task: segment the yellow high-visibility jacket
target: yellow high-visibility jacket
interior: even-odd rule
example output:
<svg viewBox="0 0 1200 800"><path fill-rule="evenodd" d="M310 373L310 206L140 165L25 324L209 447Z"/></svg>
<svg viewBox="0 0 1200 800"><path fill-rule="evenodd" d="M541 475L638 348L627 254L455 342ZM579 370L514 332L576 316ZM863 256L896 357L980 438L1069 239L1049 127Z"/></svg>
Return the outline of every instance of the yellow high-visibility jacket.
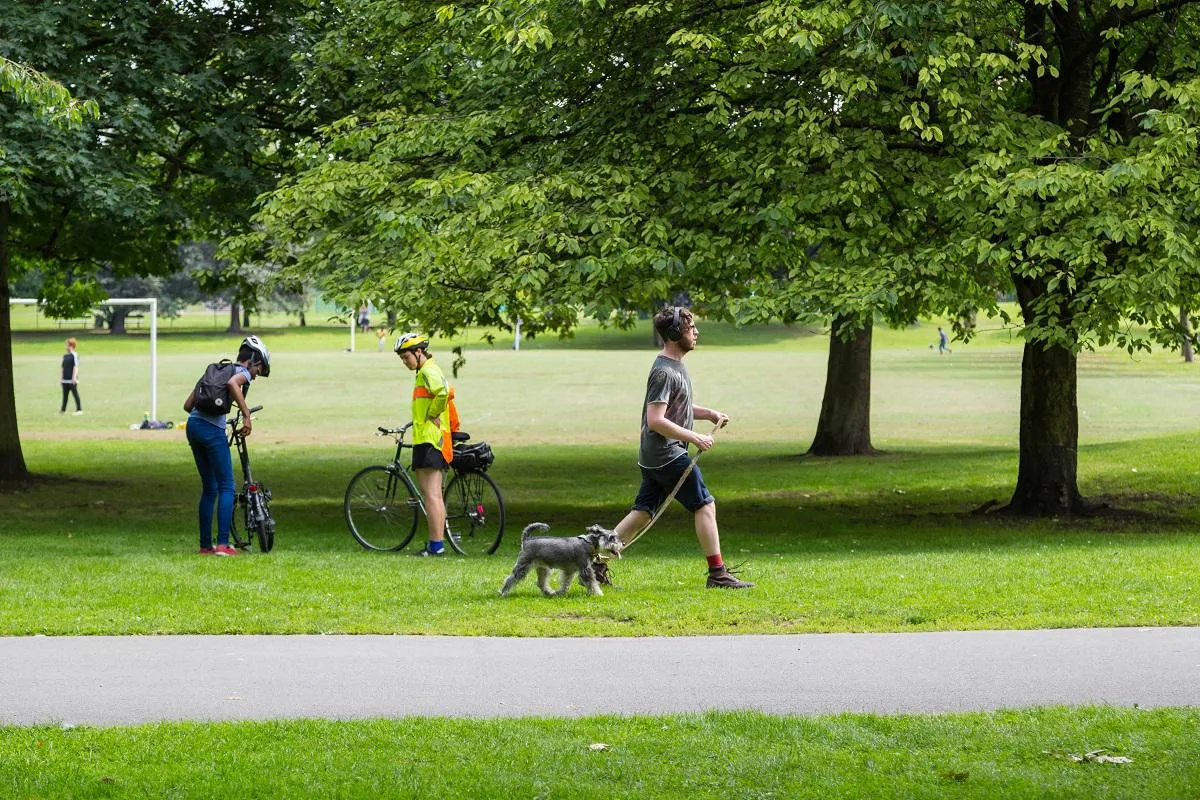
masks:
<svg viewBox="0 0 1200 800"><path fill-rule="evenodd" d="M458 416L451 413L453 390L446 380L443 372L431 356L416 372L412 400L413 444L430 444L440 450L447 464L453 459L451 416ZM431 420L430 417L440 417L440 424Z"/></svg>

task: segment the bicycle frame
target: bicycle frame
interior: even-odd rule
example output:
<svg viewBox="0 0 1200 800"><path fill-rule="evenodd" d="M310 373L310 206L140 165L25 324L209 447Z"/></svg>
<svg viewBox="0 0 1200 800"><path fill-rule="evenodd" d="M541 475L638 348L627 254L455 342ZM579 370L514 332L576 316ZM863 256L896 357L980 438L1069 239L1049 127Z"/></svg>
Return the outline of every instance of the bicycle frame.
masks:
<svg viewBox="0 0 1200 800"><path fill-rule="evenodd" d="M240 434L242 415L239 410L235 417L228 422L232 427L229 436L230 446L235 448L238 454L244 479L241 492L235 495L235 516L239 505L243 509L244 515L243 529L247 539L243 542L237 535L237 525L232 527L236 546L242 549L248 549L252 540L257 532L260 552L266 553L273 547L275 525L267 506L271 498L271 491L253 478L251 464L245 437ZM262 405L250 408L252 414L262 409Z"/></svg>
<svg viewBox="0 0 1200 800"><path fill-rule="evenodd" d="M378 427L378 435L382 436L389 435L395 437L396 443L396 449L392 460L384 466L396 474L397 478L404 481L413 488L415 496L421 515L427 517L427 511L420 485L408 468L404 466L402 454L404 449L412 449L415 445L405 442L405 437L414 423L410 422L398 429L390 429Z"/></svg>
<svg viewBox="0 0 1200 800"><path fill-rule="evenodd" d="M405 439L412 426L411 422L399 428L377 428L377 436L393 436L397 444L391 461L365 467L353 476L346 490L344 510L351 534L368 550L402 550L415 534L418 514L428 520L427 499L413 473L405 463L403 451L415 447ZM449 547L463 556L468 550L480 549L487 553L495 552L503 535L504 513L503 499L494 481L481 470L456 470L452 467L445 472L440 496L447 502L444 524L444 538ZM395 513L401 502L407 503L408 510L403 521ZM456 441L467 441L469 436L460 432L455 437ZM490 511L494 513L493 528L487 528ZM486 531L487 535L475 538L476 531Z"/></svg>

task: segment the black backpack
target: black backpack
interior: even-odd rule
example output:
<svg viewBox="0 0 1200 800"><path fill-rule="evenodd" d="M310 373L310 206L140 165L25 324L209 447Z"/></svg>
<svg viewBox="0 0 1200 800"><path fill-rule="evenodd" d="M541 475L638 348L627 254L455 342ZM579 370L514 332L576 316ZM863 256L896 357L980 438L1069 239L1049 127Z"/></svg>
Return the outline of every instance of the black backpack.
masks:
<svg viewBox="0 0 1200 800"><path fill-rule="evenodd" d="M229 413L232 403L227 383L235 372L235 366L228 358L219 362L208 365L203 375L195 386L193 396L193 407L202 413L214 415L221 415Z"/></svg>

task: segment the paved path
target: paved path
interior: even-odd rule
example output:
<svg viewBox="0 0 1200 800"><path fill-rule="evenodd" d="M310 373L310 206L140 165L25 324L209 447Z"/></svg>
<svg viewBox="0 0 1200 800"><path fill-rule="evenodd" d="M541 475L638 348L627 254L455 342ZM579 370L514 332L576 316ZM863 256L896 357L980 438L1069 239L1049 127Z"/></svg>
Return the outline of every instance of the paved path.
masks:
<svg viewBox="0 0 1200 800"><path fill-rule="evenodd" d="M0 638L0 724L68 723L102 725L188 719L349 718L433 715L485 717L644 714L713 709L756 709L781 715L842 712L944 712L1053 704L1200 705L1200 628L1119 629L655 638L542 639L388 636L213 636Z"/></svg>

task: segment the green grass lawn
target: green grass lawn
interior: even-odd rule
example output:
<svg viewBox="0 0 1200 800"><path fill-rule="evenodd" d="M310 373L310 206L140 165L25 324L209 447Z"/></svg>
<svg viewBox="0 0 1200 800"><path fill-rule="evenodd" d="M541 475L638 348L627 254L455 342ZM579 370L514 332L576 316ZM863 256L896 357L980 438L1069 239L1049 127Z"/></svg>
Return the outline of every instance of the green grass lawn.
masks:
<svg viewBox="0 0 1200 800"><path fill-rule="evenodd" d="M440 359L465 342L468 364L455 381L465 428L497 449L493 474L508 498L509 528L498 556L433 560L361 551L347 532L340 507L346 482L359 467L390 458L392 445L371 432L405 420L411 376L370 340L350 353L346 329L282 327L260 331L275 355L272 378L256 382L250 400L264 406L250 440L257 473L275 491L276 551L223 560L195 556L198 483L182 431L129 431L149 406L147 335L79 334L84 416L58 415L57 369L63 331L38 329L17 333L14 364L24 457L41 479L25 490L0 494L6 565L0 577L0 635L387 632L551 636L613 636L1200 624L1199 514L1195 486L1194 368L1163 352L1135 359L1111 351L1084 355L1080 367L1080 488L1116 511L1093 518L1026 522L970 514L987 500L1006 500L1015 480L1020 346L999 328L941 358L929 350L935 325L876 332L872 434L885 455L860 459L803 458L819 411L827 340L818 331L774 325L746 332L704 323L699 350L688 358L699 402L728 412L734 421L700 463L718 502L725 557L758 585L749 592L709 592L688 515L675 508L613 568L618 587L599 597L542 598L528 581L505 600L495 594L516 553L520 526L542 520L564 535L620 519L637 488L636 434L645 373L654 353L645 328L620 333L586 325L574 338L483 344L481 330L434 346ZM745 714L573 720L319 722L157 725L106 729L0 728L0 794L17 797L495 797L716 797L1192 797L1200 780L1192 753L1197 714L1189 710L1044 709L997 714L799 719ZM158 356L159 419L172 419L206 362L233 353L239 338L197 328L162 333ZM1059 756L1100 747L1131 757L1131 765L1075 764Z"/></svg>
<svg viewBox="0 0 1200 800"><path fill-rule="evenodd" d="M28 491L7 496L0 531L7 543L5 576L0 581L0 632L17 634L227 632L374 632L512 635L617 635L908 630L1200 624L1200 579L1188 474L1181 470L1196 442L1180 438L1096 446L1084 452L1093 469L1085 485L1144 518L1025 523L969 515L967 511L1004 491L1014 464L1011 453L991 449L909 451L866 460L800 460L786 445L726 443L712 453L705 475L718 493L726 556L759 585L753 592L716 594L702 590L704 569L685 511L672 511L614 567L618 587L593 600L577 588L567 598L547 600L527 581L505 600L495 595L516 554L519 526L545 519L560 533L576 533L592 522L615 522L637 486L622 447L576 444L564 471L562 450L507 445L493 472L509 498L509 530L497 556L430 561L360 550L340 516L344 482L356 467L391 449L275 444L266 414L260 422L259 475L273 487L278 531L275 551L232 560L195 557L194 477L180 433L141 431L142 441L35 440L30 450L36 462L70 465L71 476L41 482ZM1127 471L1129 462L1143 465L1136 477Z"/></svg>
<svg viewBox="0 0 1200 800"><path fill-rule="evenodd" d="M456 386L466 429L493 444L499 456L492 473L508 498L509 528L498 556L429 562L360 550L346 531L340 505L347 480L359 467L391 457L391 442L371 435L376 426L403 422L412 379L389 352L345 351L340 328L280 329L263 333L275 354L272 377L255 383L250 400L265 405L250 439L258 476L273 488L278 529L276 552L230 561L194 557L197 481L182 431L135 431L149 386L145 337L94 336L80 342L84 416L57 414L57 334L20 333L15 358L20 424L30 469L52 478L4 498L8 570L0 583L0 633L377 632L525 635L607 635L906 630L1200 624L1200 577L1192 471L1191 368L1162 353L1136 361L1108 352L1084 357L1080 378L1082 489L1123 512L1086 520L1021 522L969 514L988 500L1005 500L1014 480L1019 346L997 331L942 358L927 349L933 325L880 333L876 343L873 431L886 455L862 459L802 458L818 412L825 359L820 335L779 326L746 332L704 324L701 349L688 357L700 402L727 411L734 421L700 463L718 501L724 555L758 585L752 593L703 592L704 567L685 511L675 508L614 567L618 588L593 601L577 589L565 599L545 600L529 581L504 601L494 596L516 553L519 529L531 521L546 521L561 535L620 519L637 488L636 431L645 370L654 353L644 331L612 332L585 325L573 343L538 338L519 352L473 340ZM172 418L205 362L234 350L239 337L195 332L161 337L159 352L160 418ZM579 340L609 340L622 346L578 348Z"/></svg>
<svg viewBox="0 0 1200 800"><path fill-rule="evenodd" d="M1200 713L1194 710L1049 709L934 717L846 715L813 719L737 713L630 718L604 717L579 720L480 720L416 719L349 722L318 721L200 724L158 724L129 728L0 728L0 789L11 798L291 798L666 798L1083 798L1192 798L1200 781L1200 768L1193 754ZM1078 763L1068 757L1100 749L1132 760L1124 764Z"/></svg>

